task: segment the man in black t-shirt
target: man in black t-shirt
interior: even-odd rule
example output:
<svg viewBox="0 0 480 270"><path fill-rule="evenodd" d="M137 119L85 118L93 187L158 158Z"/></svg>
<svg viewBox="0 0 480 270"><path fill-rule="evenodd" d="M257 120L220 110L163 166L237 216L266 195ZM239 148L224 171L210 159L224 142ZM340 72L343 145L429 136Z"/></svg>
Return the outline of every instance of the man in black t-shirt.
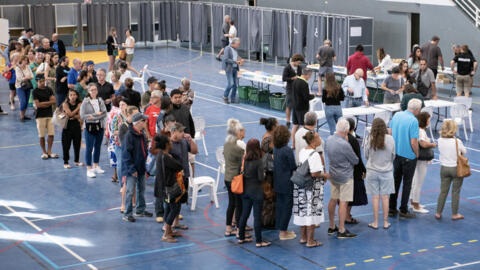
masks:
<svg viewBox="0 0 480 270"><path fill-rule="evenodd" d="M467 45L462 45L460 51L460 53L454 57L454 58L451 62L451 67L453 72L456 77L456 88L457 96L461 96L463 92L467 98L469 97L472 89L473 77L476 71L478 63L472 54ZM454 69L456 63L457 65L457 70Z"/></svg>
<svg viewBox="0 0 480 270"><path fill-rule="evenodd" d="M98 96L102 98L104 100L106 108L108 112L111 110L111 104L112 100L115 96L115 92L113 88L113 85L105 80L106 78L106 70L102 68L98 70L97 75L98 83L97 81Z"/></svg>
<svg viewBox="0 0 480 270"><path fill-rule="evenodd" d="M56 103L56 99L51 88L47 87L45 84L45 78L43 74L36 75L37 88L33 90L32 94L36 111L36 118L37 128L39 136L40 145L42 149L43 154L42 152L41 159L56 158L60 157L58 155L51 152L54 139L54 134L55 130L51 120L53 115L52 106ZM45 149L45 131L47 131L48 137L48 150Z"/></svg>

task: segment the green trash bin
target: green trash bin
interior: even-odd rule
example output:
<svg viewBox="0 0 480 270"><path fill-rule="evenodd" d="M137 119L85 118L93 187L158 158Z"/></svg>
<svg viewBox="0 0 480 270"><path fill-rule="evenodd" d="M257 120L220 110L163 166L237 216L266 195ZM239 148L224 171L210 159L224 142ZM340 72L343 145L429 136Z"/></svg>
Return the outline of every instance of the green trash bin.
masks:
<svg viewBox="0 0 480 270"><path fill-rule="evenodd" d="M255 88L251 88L249 92L249 101L254 104L261 103L268 103L270 94L268 90L260 90Z"/></svg>
<svg viewBox="0 0 480 270"><path fill-rule="evenodd" d="M285 94L281 93L274 93L269 97L270 101L270 109L282 111L285 111L286 107L286 98Z"/></svg>

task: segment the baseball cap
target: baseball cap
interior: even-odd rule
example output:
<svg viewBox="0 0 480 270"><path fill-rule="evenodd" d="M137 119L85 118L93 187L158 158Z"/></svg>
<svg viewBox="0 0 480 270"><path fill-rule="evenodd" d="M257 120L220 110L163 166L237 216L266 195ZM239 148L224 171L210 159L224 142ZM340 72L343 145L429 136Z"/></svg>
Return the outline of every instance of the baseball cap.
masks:
<svg viewBox="0 0 480 270"><path fill-rule="evenodd" d="M134 125L137 121L138 122L142 120L148 119L148 116L145 115L139 112L137 113L135 113L132 117L132 123L134 123Z"/></svg>
<svg viewBox="0 0 480 270"><path fill-rule="evenodd" d="M87 61L86 64L87 66L94 65L94 62L91 60Z"/></svg>

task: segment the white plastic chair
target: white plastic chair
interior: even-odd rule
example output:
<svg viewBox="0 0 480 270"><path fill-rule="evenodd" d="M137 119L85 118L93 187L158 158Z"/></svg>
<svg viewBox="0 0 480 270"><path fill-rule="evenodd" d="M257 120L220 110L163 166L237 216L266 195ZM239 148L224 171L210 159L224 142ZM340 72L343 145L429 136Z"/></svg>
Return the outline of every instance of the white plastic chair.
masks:
<svg viewBox="0 0 480 270"><path fill-rule="evenodd" d="M450 107L450 114L452 118L457 124L459 126L463 126L466 141L467 140L469 140L466 128L466 123L465 118L469 117L468 116L468 110L466 106L462 104L457 104L457 105ZM457 129L457 133L458 135L458 131Z"/></svg>
<svg viewBox="0 0 480 270"><path fill-rule="evenodd" d="M223 151L224 149L223 146L219 147L218 147L216 151L216 158L219 165L217 172L216 185L217 191L220 180L220 178L221 174L225 174L225 161L223 153Z"/></svg>
<svg viewBox="0 0 480 270"><path fill-rule="evenodd" d="M309 101L309 111L316 111L315 106L319 103L320 103L322 108L320 109L324 110L322 99L318 97L315 97L315 98Z"/></svg>
<svg viewBox="0 0 480 270"><path fill-rule="evenodd" d="M466 106L468 113L469 122L470 128L470 130L473 134L473 126L472 115L472 111L470 110L472 106L472 99L471 97L459 96L454 98L454 103L458 104L462 104Z"/></svg>
<svg viewBox="0 0 480 270"><path fill-rule="evenodd" d="M205 187L210 187L210 197L211 201L215 203L216 208L219 208L218 200L217 195L217 185L215 179L209 176L200 176L194 177L190 176L189 179L189 186L192 190L191 195L192 193L192 198L191 211L195 211L196 205L199 190L200 190ZM191 165L189 164L190 171L192 171Z"/></svg>
<svg viewBox="0 0 480 270"><path fill-rule="evenodd" d="M434 112L433 113L433 108L431 107L424 107L422 110L422 112L428 112L430 116L430 120L433 116ZM436 141L435 137L434 137L432 128L432 124L430 124L429 127L430 135L432 140L435 141Z"/></svg>
<svg viewBox="0 0 480 270"><path fill-rule="evenodd" d="M383 112L377 113L374 115L374 119L377 118L381 118L385 123L387 128L391 118L391 112L389 111L385 111ZM365 145L368 139L367 139L370 134L371 128L371 126L366 126L364 132L362 144L362 148L366 146Z"/></svg>
<svg viewBox="0 0 480 270"><path fill-rule="evenodd" d="M195 136L194 140L202 140L205 153L206 156L208 156L208 153L205 140L205 119L202 117L193 117L193 119L195 127Z"/></svg>
<svg viewBox="0 0 480 270"><path fill-rule="evenodd" d="M134 82L137 82L141 84L142 90L144 92L146 91L145 87L146 79L145 79L147 72L148 65L145 65L140 72L141 74L141 76L140 77L136 77L132 78Z"/></svg>

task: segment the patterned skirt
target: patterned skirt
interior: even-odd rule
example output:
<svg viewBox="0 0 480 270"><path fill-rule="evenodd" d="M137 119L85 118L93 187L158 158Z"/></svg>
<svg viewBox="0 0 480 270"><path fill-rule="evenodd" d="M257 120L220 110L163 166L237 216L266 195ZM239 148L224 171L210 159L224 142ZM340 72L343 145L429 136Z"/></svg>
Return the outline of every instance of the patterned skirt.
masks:
<svg viewBox="0 0 480 270"><path fill-rule="evenodd" d="M294 215L293 224L300 226L306 226L317 225L324 221L323 198L324 200L324 182L320 179L314 179L313 188L309 190L298 188L298 186L294 185L293 197L293 217Z"/></svg>
<svg viewBox="0 0 480 270"><path fill-rule="evenodd" d="M107 148L109 154L110 166L115 168L116 166L117 168L117 160L115 152L115 137L110 135Z"/></svg>

